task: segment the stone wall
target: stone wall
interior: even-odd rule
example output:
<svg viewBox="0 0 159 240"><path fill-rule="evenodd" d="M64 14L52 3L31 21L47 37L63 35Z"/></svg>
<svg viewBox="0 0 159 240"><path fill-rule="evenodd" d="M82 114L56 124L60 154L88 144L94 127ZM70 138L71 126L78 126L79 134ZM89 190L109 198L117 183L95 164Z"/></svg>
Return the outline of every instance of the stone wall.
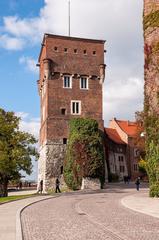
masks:
<svg viewBox="0 0 159 240"><path fill-rule="evenodd" d="M45 175L46 167L46 163L45 159L46 161L47 146L48 145L43 145L45 146L41 146L39 152L40 156L38 162L38 183L37 190L41 189L40 188L40 182L42 179L45 187Z"/></svg>
<svg viewBox="0 0 159 240"><path fill-rule="evenodd" d="M81 190L87 189L92 190L96 190L101 189L101 184L99 179L95 178L96 179L90 178L84 178L83 177L82 182Z"/></svg>
<svg viewBox="0 0 159 240"><path fill-rule="evenodd" d="M145 71L145 106L148 110L150 112L159 114L159 0L145 0L144 3L144 17L143 21L144 25L144 38L145 44L144 48L145 56L145 67L144 65Z"/></svg>
<svg viewBox="0 0 159 240"><path fill-rule="evenodd" d="M55 189L55 184L56 178L59 178L60 182L60 187L62 188L66 187L65 183L64 182L62 170L66 151L66 144L63 144L62 140L55 140L48 143L43 147L42 147L40 151L39 166L39 172L38 176L39 176L38 182L40 182L40 180L43 180L44 186L44 192L47 192L48 190L52 190L51 191Z"/></svg>
<svg viewBox="0 0 159 240"><path fill-rule="evenodd" d="M46 173L46 181L45 183L47 191L49 189L54 189L55 185L55 181L57 177L59 178L61 185L61 187L64 187L65 184L64 184L62 176L61 168L63 168L63 166L66 150L66 144L63 144L62 140L52 140L47 146L47 153L46 166L46 170L45 175Z"/></svg>

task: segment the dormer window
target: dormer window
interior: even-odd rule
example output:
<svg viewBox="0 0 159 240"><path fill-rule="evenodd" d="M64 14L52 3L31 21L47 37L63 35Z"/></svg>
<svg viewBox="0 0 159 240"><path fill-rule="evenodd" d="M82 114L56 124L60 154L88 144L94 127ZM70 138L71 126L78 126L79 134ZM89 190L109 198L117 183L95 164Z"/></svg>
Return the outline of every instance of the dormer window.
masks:
<svg viewBox="0 0 159 240"><path fill-rule="evenodd" d="M88 89L88 78L86 77L81 77L80 80L80 89Z"/></svg>
<svg viewBox="0 0 159 240"><path fill-rule="evenodd" d="M67 75L66 74L63 78L63 87L66 88L72 88L72 77Z"/></svg>

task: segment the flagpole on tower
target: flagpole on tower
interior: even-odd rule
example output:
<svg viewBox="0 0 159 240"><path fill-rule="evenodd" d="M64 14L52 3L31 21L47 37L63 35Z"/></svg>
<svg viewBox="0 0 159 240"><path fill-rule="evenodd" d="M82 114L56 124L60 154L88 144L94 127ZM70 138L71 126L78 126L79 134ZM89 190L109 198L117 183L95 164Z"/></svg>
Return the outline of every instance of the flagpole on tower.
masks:
<svg viewBox="0 0 159 240"><path fill-rule="evenodd" d="M70 13L70 0L68 1L68 5L69 19L69 25L68 34L70 38L70 30L71 32L70 26L70 22L71 18Z"/></svg>

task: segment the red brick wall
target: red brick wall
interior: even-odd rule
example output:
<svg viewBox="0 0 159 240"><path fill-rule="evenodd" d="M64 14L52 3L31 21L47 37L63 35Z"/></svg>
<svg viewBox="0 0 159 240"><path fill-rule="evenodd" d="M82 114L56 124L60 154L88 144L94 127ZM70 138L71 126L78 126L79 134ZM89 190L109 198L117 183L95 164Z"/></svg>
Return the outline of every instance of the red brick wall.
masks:
<svg viewBox="0 0 159 240"><path fill-rule="evenodd" d="M99 65L103 63L104 63L104 53L103 44L100 43L95 41L88 41L80 39L80 40L69 39L49 37L47 38L46 39L46 46L47 52L46 57L53 60L53 68L55 72L74 73L80 74L93 75L99 75ZM67 53L64 52L64 48L65 48L69 49ZM84 54L83 50L87 50L87 54ZM77 54L74 53L74 49L77 49ZM96 51L96 55L93 55L93 51ZM57 51L54 50L54 47L57 47Z"/></svg>
<svg viewBox="0 0 159 240"><path fill-rule="evenodd" d="M45 82L46 86L46 93L41 99L41 116L43 111L43 106L45 106L45 119L41 118L41 125L40 138L41 146L46 141L65 138L68 138L68 120L75 117L89 117L97 120L101 129L103 129L102 110L102 84L99 83L100 65L104 63L104 41L99 41L79 39L60 37L49 35L44 41L40 57L40 80L39 84L41 89ZM47 58L51 60L51 66L50 71L55 74L50 75L50 79L44 81L44 69L43 60ZM77 116L71 115L71 100L81 101L81 115ZM74 75L72 79L72 88L70 89L63 88L63 78L60 73ZM88 90L84 89L80 89L80 79L78 75L86 76L90 76ZM66 108L66 115L61 115L61 108ZM63 50L67 47L67 53ZM74 53L74 49L77 49L77 53ZM86 50L86 54L84 54L84 50ZM57 50L54 50L56 46ZM96 54L93 54L94 50Z"/></svg>

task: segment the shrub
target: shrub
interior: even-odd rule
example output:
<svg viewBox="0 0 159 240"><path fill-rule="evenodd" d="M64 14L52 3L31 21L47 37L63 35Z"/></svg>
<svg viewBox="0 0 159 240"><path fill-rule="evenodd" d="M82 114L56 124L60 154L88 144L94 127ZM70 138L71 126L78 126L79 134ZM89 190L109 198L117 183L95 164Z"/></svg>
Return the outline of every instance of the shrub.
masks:
<svg viewBox="0 0 159 240"><path fill-rule="evenodd" d="M147 172L146 170L147 168L147 162L143 159L141 159L138 164L139 166L139 171L144 174L148 173Z"/></svg>
<svg viewBox="0 0 159 240"><path fill-rule="evenodd" d="M149 193L150 197L159 197L159 182L155 182L155 183L150 185L150 189Z"/></svg>

